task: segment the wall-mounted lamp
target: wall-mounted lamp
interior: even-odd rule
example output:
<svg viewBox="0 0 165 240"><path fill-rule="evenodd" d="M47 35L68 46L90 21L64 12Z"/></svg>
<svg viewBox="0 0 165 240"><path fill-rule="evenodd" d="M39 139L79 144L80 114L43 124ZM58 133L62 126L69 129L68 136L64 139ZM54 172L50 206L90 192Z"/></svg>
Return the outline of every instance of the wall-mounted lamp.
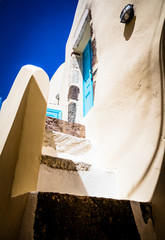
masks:
<svg viewBox="0 0 165 240"><path fill-rule="evenodd" d="M120 15L121 23L126 23L130 22L134 15L134 13L133 4L129 4L127 5L126 5L124 9L122 11Z"/></svg>

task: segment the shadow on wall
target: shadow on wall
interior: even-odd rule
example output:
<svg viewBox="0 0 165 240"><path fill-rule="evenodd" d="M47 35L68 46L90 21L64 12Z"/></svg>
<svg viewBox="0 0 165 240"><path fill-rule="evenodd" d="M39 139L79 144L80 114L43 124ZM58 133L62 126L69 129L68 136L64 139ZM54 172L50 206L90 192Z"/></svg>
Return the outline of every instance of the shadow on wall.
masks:
<svg viewBox="0 0 165 240"><path fill-rule="evenodd" d="M77 170L75 171L66 170L58 169L46 166L45 164L41 164L40 169L37 191L42 192L52 192L65 193L75 195L88 196L88 193L80 176Z"/></svg>
<svg viewBox="0 0 165 240"><path fill-rule="evenodd" d="M127 24L125 24L124 33L125 40L128 41L130 38L134 30L135 23L136 19L136 16L134 16L132 20L130 20L132 21Z"/></svg>
<svg viewBox="0 0 165 240"><path fill-rule="evenodd" d="M163 165L162 163L160 175L158 181L156 188L151 201L152 202L153 210L153 216L155 223L155 227L156 235L158 239L163 239L164 237L165 232L164 228L165 218L165 212L163 211L164 207L165 199L165 189L164 185L165 181L165 155L164 153Z"/></svg>
<svg viewBox="0 0 165 240"><path fill-rule="evenodd" d="M164 207L165 199L165 186L164 188L165 180L165 151L164 154L161 169L158 181L151 201L153 205L153 213L155 222L155 226L156 234L158 239L164 239L165 229L164 231L165 216L165 212L163 211ZM164 21L160 45L160 67L162 89L164 89L165 79L164 75L165 73L165 23ZM162 93L162 104L163 102L163 97L164 97ZM162 114L163 112L163 103L162 105ZM165 119L162 119L162 123L163 121Z"/></svg>
<svg viewBox="0 0 165 240"><path fill-rule="evenodd" d="M29 194L25 194L15 197L11 197L12 186L17 162L17 158L18 152L21 136L21 131L23 123L24 108L27 101L28 90L23 94L21 103L19 107L14 121L9 133L4 147L0 155L0 206L1 204L0 210L1 214L0 215L0 239L12 239L16 239L18 233L21 220L24 209ZM7 230L10 228L10 231ZM29 85L28 88L29 90ZM10 145L10 150L9 148Z"/></svg>
<svg viewBox="0 0 165 240"><path fill-rule="evenodd" d="M38 178L38 173L40 165L40 159L45 121L46 109L47 104L46 100L48 92L49 79L46 73L41 69L28 64L27 66L22 67L16 78L8 96L2 107L0 114L0 191L0 239L6 239L10 240L18 239L18 236L23 214L28 196L28 192L36 190Z"/></svg>

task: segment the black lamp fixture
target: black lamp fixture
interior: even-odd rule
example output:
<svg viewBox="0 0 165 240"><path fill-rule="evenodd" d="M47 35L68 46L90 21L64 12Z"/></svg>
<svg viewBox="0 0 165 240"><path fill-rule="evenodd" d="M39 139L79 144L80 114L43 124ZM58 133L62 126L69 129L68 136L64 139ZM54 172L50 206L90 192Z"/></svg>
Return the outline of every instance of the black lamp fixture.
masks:
<svg viewBox="0 0 165 240"><path fill-rule="evenodd" d="M134 13L133 4L129 4L125 6L120 15L120 18L121 22L120 20L121 23L126 23L130 22L133 17L134 17Z"/></svg>

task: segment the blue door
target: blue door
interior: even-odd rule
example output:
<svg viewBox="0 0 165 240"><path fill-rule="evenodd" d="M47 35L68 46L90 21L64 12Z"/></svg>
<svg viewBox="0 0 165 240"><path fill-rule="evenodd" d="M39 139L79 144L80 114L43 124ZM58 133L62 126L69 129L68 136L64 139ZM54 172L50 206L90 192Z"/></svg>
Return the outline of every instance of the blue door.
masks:
<svg viewBox="0 0 165 240"><path fill-rule="evenodd" d="M85 48L83 52L83 116L85 116L89 111L93 105L93 89L92 72L92 53L91 44L91 40L90 40Z"/></svg>

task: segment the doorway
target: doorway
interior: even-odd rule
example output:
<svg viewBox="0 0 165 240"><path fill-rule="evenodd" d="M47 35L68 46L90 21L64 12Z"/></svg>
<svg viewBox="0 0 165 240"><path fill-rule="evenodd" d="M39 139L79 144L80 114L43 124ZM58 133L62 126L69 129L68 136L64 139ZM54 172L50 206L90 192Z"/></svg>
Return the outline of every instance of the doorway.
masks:
<svg viewBox="0 0 165 240"><path fill-rule="evenodd" d="M93 88L92 71L92 54L91 41L90 39L86 46L84 50L82 55L83 59L83 116L85 116L89 111L92 108L93 104Z"/></svg>

